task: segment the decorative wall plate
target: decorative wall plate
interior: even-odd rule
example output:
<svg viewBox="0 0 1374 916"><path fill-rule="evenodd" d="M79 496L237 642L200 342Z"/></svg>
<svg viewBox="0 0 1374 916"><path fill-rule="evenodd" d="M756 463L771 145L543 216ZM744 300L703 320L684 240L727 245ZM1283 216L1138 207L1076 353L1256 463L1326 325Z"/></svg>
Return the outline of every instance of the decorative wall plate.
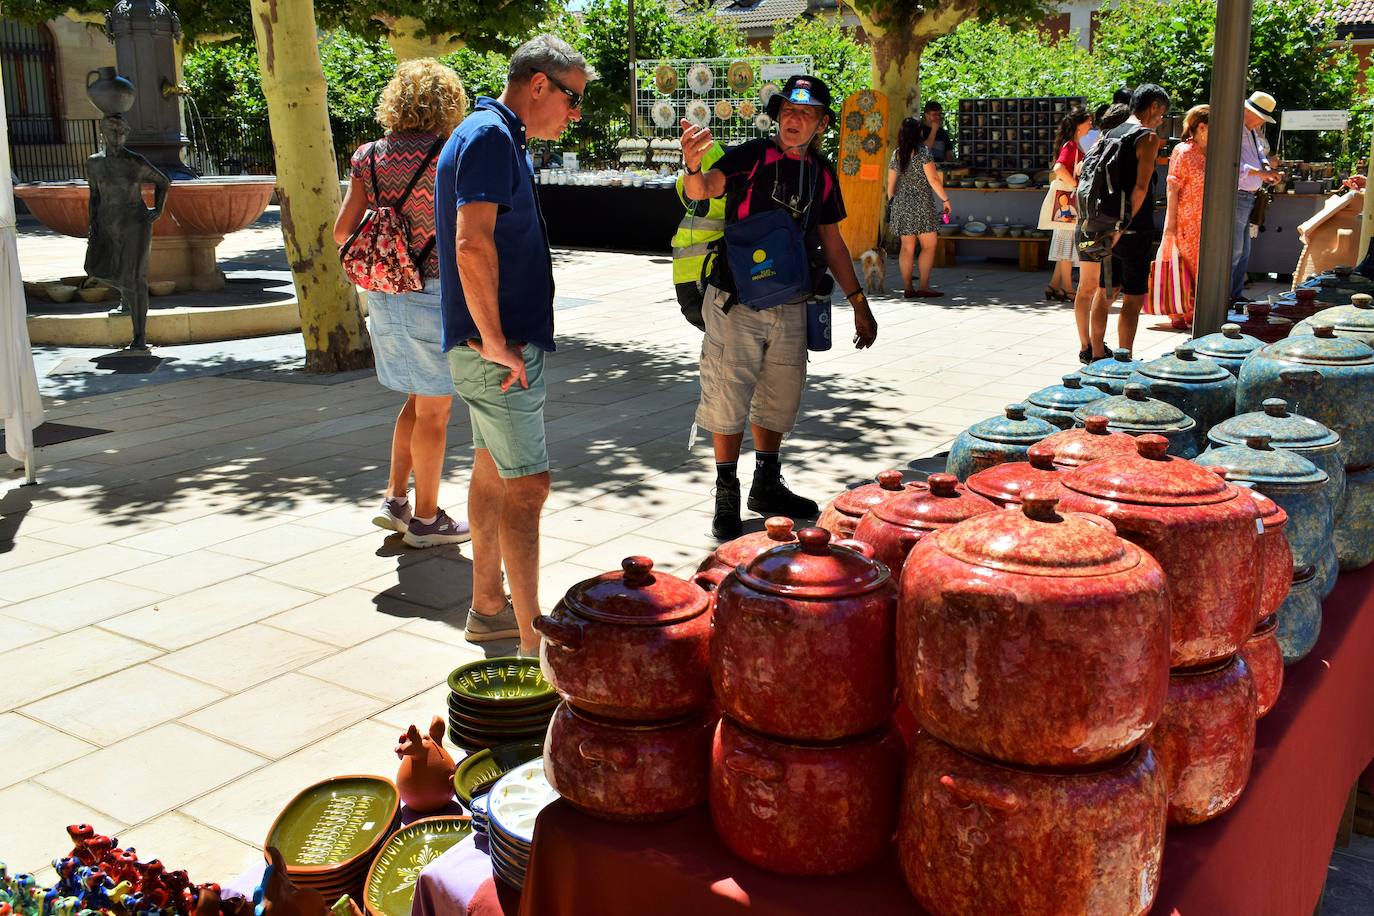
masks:
<svg viewBox="0 0 1374 916"><path fill-rule="evenodd" d="M857 131L862 129L864 124L864 117L862 113L858 111L850 111L845 117L845 128L851 131Z"/></svg>
<svg viewBox="0 0 1374 916"><path fill-rule="evenodd" d="M728 120L733 117L734 113L733 107L730 101L723 99L716 101L715 108L715 114L716 118L723 121Z"/></svg>
<svg viewBox="0 0 1374 916"><path fill-rule="evenodd" d="M761 87L760 94L761 101L766 108L770 98L779 92L779 87L774 82L767 82Z"/></svg>
<svg viewBox="0 0 1374 916"><path fill-rule="evenodd" d="M862 150L870 155L875 154L881 149L882 141L878 134L874 133L869 133L862 139Z"/></svg>
<svg viewBox="0 0 1374 916"><path fill-rule="evenodd" d="M760 113L754 117L754 126L759 132L766 133L772 128L772 120L765 114Z"/></svg>
<svg viewBox="0 0 1374 916"><path fill-rule="evenodd" d="M738 106L738 113L741 118L748 120L754 118L757 111L756 105L752 99L745 99L740 102Z"/></svg>
<svg viewBox="0 0 1374 916"><path fill-rule="evenodd" d="M883 130L884 125L882 113L875 111L869 113L864 117L863 126L869 133L877 133Z"/></svg>
<svg viewBox="0 0 1374 916"><path fill-rule="evenodd" d="M677 114L672 103L666 99L655 102L652 109L652 117L656 126L660 128L673 128L678 122Z"/></svg>
<svg viewBox="0 0 1374 916"><path fill-rule="evenodd" d="M708 126L711 120L710 106L703 99L694 99L686 106L685 118L696 126L703 127Z"/></svg>
<svg viewBox="0 0 1374 916"><path fill-rule="evenodd" d="M866 90L861 92L856 100L856 103L859 109L865 112L871 111L875 104L875 97L872 90Z"/></svg>
<svg viewBox="0 0 1374 916"><path fill-rule="evenodd" d="M731 64L728 70L728 84L735 93L743 93L753 83L754 77L753 68L745 61L736 61Z"/></svg>
<svg viewBox="0 0 1374 916"><path fill-rule="evenodd" d="M696 95L703 95L709 91L714 84L714 78L710 68L703 64L696 64L689 71L687 77L688 86Z"/></svg>
<svg viewBox="0 0 1374 916"><path fill-rule="evenodd" d="M843 143L843 152L847 154L856 154L860 151L861 145L861 139L858 134L852 133L847 133L844 138Z"/></svg>
<svg viewBox="0 0 1374 916"><path fill-rule="evenodd" d="M841 162L841 170L844 175L851 176L858 174L860 166L860 161L857 155L845 155Z"/></svg>
<svg viewBox="0 0 1374 916"><path fill-rule="evenodd" d="M671 65L661 64L655 70L654 78L657 89L664 94L670 94L676 91L678 83L678 73Z"/></svg>

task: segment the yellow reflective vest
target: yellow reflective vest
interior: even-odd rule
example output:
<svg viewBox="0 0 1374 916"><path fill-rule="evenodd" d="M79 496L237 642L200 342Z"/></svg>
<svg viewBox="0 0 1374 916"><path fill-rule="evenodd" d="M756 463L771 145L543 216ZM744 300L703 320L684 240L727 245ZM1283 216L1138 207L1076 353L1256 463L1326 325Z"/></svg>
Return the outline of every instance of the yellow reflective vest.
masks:
<svg viewBox="0 0 1374 916"><path fill-rule="evenodd" d="M690 200L684 194L685 175L680 175L676 184L677 194L687 210L672 239L673 281L675 285L697 281L701 278L710 243L724 235L726 207L724 196L711 199L705 216L698 216L694 211L702 202ZM724 153L724 147L717 141L704 155L701 166L703 170L709 169Z"/></svg>

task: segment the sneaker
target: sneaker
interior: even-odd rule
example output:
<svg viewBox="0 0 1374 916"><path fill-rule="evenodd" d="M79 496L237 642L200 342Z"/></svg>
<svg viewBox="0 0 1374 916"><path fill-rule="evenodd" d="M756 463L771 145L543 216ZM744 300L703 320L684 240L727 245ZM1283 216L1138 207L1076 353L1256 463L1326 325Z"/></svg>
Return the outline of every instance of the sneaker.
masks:
<svg viewBox="0 0 1374 916"><path fill-rule="evenodd" d="M773 516L784 516L795 519L814 519L819 513L819 507L815 502L798 495L789 490L780 474L769 477L761 477L756 474L749 493L747 504L748 509L766 517Z"/></svg>
<svg viewBox="0 0 1374 916"><path fill-rule="evenodd" d="M372 518L373 524L382 529L405 534L412 517L412 510L407 499L393 498L384 498L378 511Z"/></svg>
<svg viewBox="0 0 1374 916"><path fill-rule="evenodd" d="M719 541L732 540L741 536L743 531L740 513L740 486L737 479L732 484L718 485L714 494L715 506L712 524L712 535Z"/></svg>
<svg viewBox="0 0 1374 916"><path fill-rule="evenodd" d="M467 615L465 630L466 641L477 643L520 637L520 633L513 606L508 597L501 611L490 615L480 613L470 608Z"/></svg>
<svg viewBox="0 0 1374 916"><path fill-rule="evenodd" d="M465 543L471 540L471 531L466 521L454 521L444 510L439 509L433 522L427 525L416 518L411 518L403 536L405 543L415 548L426 548L434 546Z"/></svg>

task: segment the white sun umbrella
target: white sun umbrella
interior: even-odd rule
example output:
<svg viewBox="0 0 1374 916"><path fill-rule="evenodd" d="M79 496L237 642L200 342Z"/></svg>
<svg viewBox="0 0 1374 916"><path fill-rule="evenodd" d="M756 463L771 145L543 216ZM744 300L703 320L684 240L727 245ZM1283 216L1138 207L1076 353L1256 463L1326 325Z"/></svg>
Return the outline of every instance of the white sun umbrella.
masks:
<svg viewBox="0 0 1374 916"><path fill-rule="evenodd" d="M33 430L43 421L44 416L26 321L26 308L18 258L16 216L3 89L0 83L0 330L0 416L4 421L6 452L15 460L24 462L27 482L35 482Z"/></svg>

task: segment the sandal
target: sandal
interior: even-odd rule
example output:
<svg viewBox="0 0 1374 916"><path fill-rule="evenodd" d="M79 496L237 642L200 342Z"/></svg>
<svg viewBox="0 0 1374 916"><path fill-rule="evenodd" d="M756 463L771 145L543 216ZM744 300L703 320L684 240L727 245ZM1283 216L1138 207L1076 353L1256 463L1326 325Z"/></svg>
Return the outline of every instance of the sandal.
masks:
<svg viewBox="0 0 1374 916"><path fill-rule="evenodd" d="M903 290L903 297L908 299L912 298L916 298L918 294L916 290L912 288L908 287Z"/></svg>
<svg viewBox="0 0 1374 916"><path fill-rule="evenodd" d="M934 298L943 297L944 293L940 291L929 289L917 289L915 292L915 296L919 298Z"/></svg>

